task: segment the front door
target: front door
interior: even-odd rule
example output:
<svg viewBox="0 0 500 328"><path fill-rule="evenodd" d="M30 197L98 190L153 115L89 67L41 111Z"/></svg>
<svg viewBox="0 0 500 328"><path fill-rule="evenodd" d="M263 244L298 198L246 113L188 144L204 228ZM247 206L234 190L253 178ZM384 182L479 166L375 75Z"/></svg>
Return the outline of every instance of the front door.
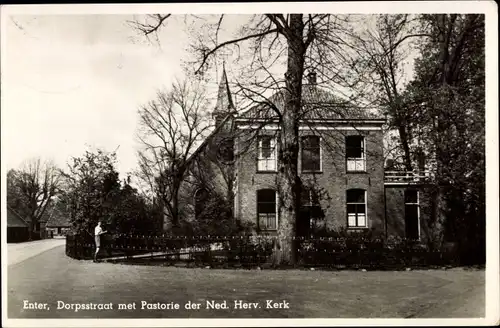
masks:
<svg viewBox="0 0 500 328"><path fill-rule="evenodd" d="M419 238L419 198L418 191L414 190L405 190L405 234L407 239L418 240Z"/></svg>

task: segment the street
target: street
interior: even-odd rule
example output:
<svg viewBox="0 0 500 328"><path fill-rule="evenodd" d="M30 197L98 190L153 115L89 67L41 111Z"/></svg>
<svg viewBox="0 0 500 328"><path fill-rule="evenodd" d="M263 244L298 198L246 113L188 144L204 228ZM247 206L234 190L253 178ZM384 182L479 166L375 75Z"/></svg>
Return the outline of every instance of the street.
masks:
<svg viewBox="0 0 500 328"><path fill-rule="evenodd" d="M433 318L484 317L485 297L485 279L484 270L458 268L446 270L386 271L324 271L294 270L284 271L262 270L222 270L153 266L127 265L74 260L66 256L60 241L55 240L37 247L27 244L23 247L9 248L8 287L8 318L186 318L190 317L227 318L250 317L275 318ZM44 250L35 255L34 249Z"/></svg>
<svg viewBox="0 0 500 328"><path fill-rule="evenodd" d="M48 239L26 242L21 243L7 244L8 250L8 266L21 262L31 257L58 246L65 245L65 238L55 238L53 239Z"/></svg>

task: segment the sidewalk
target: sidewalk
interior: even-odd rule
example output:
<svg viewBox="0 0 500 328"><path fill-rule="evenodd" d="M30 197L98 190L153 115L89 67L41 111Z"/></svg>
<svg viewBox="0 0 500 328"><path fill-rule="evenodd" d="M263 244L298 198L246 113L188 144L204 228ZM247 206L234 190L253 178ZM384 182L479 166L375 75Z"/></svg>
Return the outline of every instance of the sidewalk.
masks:
<svg viewBox="0 0 500 328"><path fill-rule="evenodd" d="M59 238L52 239L48 239L19 243L11 244L7 244L7 252L8 266L10 266L24 261L25 260L55 247L65 245L65 239Z"/></svg>

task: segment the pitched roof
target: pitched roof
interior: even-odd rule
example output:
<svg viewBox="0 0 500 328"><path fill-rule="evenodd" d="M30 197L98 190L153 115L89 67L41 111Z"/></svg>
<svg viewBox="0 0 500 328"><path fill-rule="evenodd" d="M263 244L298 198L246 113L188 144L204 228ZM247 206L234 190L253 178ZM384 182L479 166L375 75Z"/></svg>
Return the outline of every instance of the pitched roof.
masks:
<svg viewBox="0 0 500 328"><path fill-rule="evenodd" d="M304 84L302 88L302 119L380 119L382 118L366 109L360 107L338 97L316 85ZM277 113L273 110L273 106L281 112L284 107L284 91L279 91L269 97L267 101L251 108L247 111L239 115L239 118L259 118L274 119L278 118Z"/></svg>
<svg viewBox="0 0 500 328"><path fill-rule="evenodd" d="M70 227L71 225L69 219L69 215L68 215L63 207L65 205L56 203L52 205L48 210L47 208L47 221L46 226L49 227Z"/></svg>
<svg viewBox="0 0 500 328"><path fill-rule="evenodd" d="M234 114L232 113L228 113L222 120L219 125L215 126L214 130L207 136L194 152L190 155L186 161L187 166L188 165L206 148L209 143L220 131L225 124L233 118L234 118Z"/></svg>
<svg viewBox="0 0 500 328"><path fill-rule="evenodd" d="M12 209L9 207L7 207L7 227L20 227L24 228L24 227L28 228L28 223L18 214Z"/></svg>

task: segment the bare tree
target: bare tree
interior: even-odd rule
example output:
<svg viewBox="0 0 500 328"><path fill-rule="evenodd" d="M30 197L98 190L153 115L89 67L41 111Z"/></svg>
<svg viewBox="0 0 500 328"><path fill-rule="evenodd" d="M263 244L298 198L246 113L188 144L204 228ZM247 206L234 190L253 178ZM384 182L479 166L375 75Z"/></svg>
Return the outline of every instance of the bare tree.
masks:
<svg viewBox="0 0 500 328"><path fill-rule="evenodd" d="M143 146L143 150L139 152L140 177L147 182L161 200L167 210L166 214L174 227L179 225L179 192L182 182L188 172L188 160L190 156L197 148L205 137L210 128L209 120L206 115L209 102L199 83L192 84L188 81L174 83L168 92L157 92L157 98L141 108L139 112L140 127L139 138Z"/></svg>
<svg viewBox="0 0 500 328"><path fill-rule="evenodd" d="M59 172L55 165L51 161L42 162L40 158L27 160L16 175L10 175L15 179L8 184L17 191L23 210L20 212L26 213L29 220L30 228L30 239L34 237L33 232L37 230L38 225L45 212L47 207L59 190L59 185L60 177Z"/></svg>
<svg viewBox="0 0 500 328"><path fill-rule="evenodd" d="M408 44L413 37L422 35L413 33L414 22L415 18L403 14L401 15L380 15L376 17L373 28L369 28L364 32L353 36L355 47L359 56L359 60L363 65L366 72L366 83L370 85L363 84L364 89L373 90L372 101L382 108L390 118L389 129L397 129L399 136L399 145L403 152L403 162L406 170L411 171L413 166L410 147L411 139L410 122L412 118L408 108L404 103L403 96L405 81L401 81L405 75L404 63L407 59L411 49Z"/></svg>

